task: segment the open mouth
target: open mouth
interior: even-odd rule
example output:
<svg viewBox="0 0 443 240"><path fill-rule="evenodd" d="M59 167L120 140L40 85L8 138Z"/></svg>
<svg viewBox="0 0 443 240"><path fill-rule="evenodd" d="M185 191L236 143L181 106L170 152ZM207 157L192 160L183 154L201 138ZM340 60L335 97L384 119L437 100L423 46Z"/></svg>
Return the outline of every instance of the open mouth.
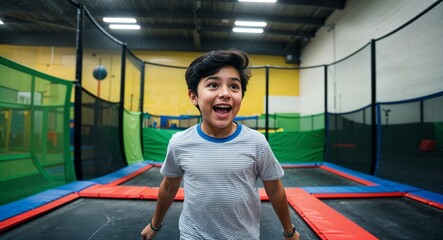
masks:
<svg viewBox="0 0 443 240"><path fill-rule="evenodd" d="M219 105L215 105L213 108L214 111L218 113L224 114L229 113L232 108L230 105L220 104Z"/></svg>

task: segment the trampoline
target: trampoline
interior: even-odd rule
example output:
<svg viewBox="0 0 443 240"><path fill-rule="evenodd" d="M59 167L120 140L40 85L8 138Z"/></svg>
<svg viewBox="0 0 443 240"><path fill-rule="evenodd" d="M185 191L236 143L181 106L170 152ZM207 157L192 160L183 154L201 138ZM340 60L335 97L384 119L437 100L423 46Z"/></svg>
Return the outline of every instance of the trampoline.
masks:
<svg viewBox="0 0 443 240"><path fill-rule="evenodd" d="M285 173L284 182L290 207L291 218L304 239L423 239L439 239L442 235L441 225L443 218L443 199L441 195L421 191L417 189L356 172L328 163L285 165ZM153 213L159 185L162 178L159 172L160 163L146 162L132 165L108 175L88 181L79 181L32 196L0 207L0 239L138 239L140 231ZM281 238L279 221L262 187L258 189L262 200L261 239L265 240ZM183 191L181 188L164 220L164 227L156 239L179 239L178 220L182 207Z"/></svg>
<svg viewBox="0 0 443 240"><path fill-rule="evenodd" d="M441 239L443 235L443 230L442 226L443 220L442 210L422 204L410 199L402 197L393 197L391 198L378 198L326 199L322 201L327 204L381 239ZM365 212L359 209L367 209Z"/></svg>

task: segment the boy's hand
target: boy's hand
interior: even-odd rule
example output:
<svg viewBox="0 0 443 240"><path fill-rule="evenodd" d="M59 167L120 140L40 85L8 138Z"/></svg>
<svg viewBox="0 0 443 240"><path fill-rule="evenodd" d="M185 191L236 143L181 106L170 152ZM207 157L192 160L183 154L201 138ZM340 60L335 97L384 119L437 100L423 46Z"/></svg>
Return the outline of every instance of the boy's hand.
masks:
<svg viewBox="0 0 443 240"><path fill-rule="evenodd" d="M149 223L142 231L141 234L141 240L149 240L154 239L155 235L156 237L157 231L154 231L151 227Z"/></svg>

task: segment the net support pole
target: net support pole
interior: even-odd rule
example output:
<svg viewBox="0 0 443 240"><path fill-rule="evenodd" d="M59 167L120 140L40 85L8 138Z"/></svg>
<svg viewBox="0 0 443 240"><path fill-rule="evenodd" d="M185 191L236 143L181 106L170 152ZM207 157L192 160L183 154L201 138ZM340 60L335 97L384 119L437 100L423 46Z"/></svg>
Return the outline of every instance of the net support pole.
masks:
<svg viewBox="0 0 443 240"><path fill-rule="evenodd" d="M267 64L265 67L265 136L268 141L269 139L269 67Z"/></svg>
<svg viewBox="0 0 443 240"><path fill-rule="evenodd" d="M119 120L118 129L120 141L120 146L122 153L122 158L124 162L125 162L127 166L128 164L126 157L124 143L124 113L125 93L125 89L126 57L127 45L122 43L121 48L122 46L121 67L120 97L119 114Z"/></svg>
<svg viewBox="0 0 443 240"><path fill-rule="evenodd" d="M81 139L82 117L82 88L81 90L82 82L82 70L83 48L83 40L84 18L85 11L84 6L80 4L77 10L77 19L76 42L76 78L75 91L74 114L74 160L75 172L77 180L83 180L82 157L81 147L82 143Z"/></svg>
<svg viewBox="0 0 443 240"><path fill-rule="evenodd" d="M141 112L140 117L140 140L142 155L142 157L144 152L143 135L143 129L144 111L144 97L145 79L145 64L146 63L142 62L140 67L141 69L141 77L140 96L139 111Z"/></svg>
<svg viewBox="0 0 443 240"><path fill-rule="evenodd" d="M325 161L326 161L327 154L328 134L329 125L328 116L328 66L326 65L324 65L324 132L325 130L324 137L323 157L324 162Z"/></svg>
<svg viewBox="0 0 443 240"><path fill-rule="evenodd" d="M371 42L371 98L371 161L370 174L375 176L377 165L377 159L379 148L378 150L377 144L378 140L377 125L376 116L377 118L376 99L376 43L374 39Z"/></svg>

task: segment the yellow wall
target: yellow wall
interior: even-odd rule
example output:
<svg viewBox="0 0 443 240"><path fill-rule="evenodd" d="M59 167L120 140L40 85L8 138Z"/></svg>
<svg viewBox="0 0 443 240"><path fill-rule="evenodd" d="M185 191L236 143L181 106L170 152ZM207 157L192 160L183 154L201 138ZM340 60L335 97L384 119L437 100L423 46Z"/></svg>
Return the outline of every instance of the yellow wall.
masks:
<svg viewBox="0 0 443 240"><path fill-rule="evenodd" d="M144 112L157 115L164 115L199 114L197 110L190 102L188 98L186 84L184 79L185 69L169 68L151 65L145 65ZM24 65L51 75L71 81L75 79L75 48L0 45L0 55ZM100 94L100 98L114 102L119 102L120 86L120 70L121 58L118 52L112 53L91 49L84 49L83 87L95 95ZM265 79L265 68L252 69L252 76L239 115L243 116L258 115L264 113ZM271 68L269 72L269 96L299 96L299 70L283 70ZM203 52L142 51L134 49L133 53L141 60L159 64L187 67L193 59L203 54ZM138 70L127 62L125 93L125 108L134 111L138 110L139 92ZM283 56L276 56L254 55L250 54L251 66L296 66L294 65L286 64ZM99 83L92 75L93 68L101 64L107 68L107 77ZM100 84L100 91L97 90Z"/></svg>
<svg viewBox="0 0 443 240"><path fill-rule="evenodd" d="M168 68L150 65L146 65L145 80L145 100L144 111L157 115L162 115L199 114L197 109L190 103L187 93L187 88L184 77L186 69L182 69ZM245 97L242 104L242 108L238 115L246 116L263 114L264 110L265 82L265 69L252 69L252 77L249 83ZM269 76L269 95L284 96L299 96L299 75L298 70L284 70L270 69ZM184 52L134 51L134 54L144 61L167 65L187 67L193 59L205 53L202 52ZM285 63L284 57L256 55L250 55L251 65L256 66L262 66L266 65L277 66L294 66Z"/></svg>
<svg viewBox="0 0 443 240"><path fill-rule="evenodd" d="M59 78L66 79L72 81L75 79L75 55L76 57L75 49L62 47L50 47L28 46L4 45L0 45L0 55L11 60L31 68Z"/></svg>

